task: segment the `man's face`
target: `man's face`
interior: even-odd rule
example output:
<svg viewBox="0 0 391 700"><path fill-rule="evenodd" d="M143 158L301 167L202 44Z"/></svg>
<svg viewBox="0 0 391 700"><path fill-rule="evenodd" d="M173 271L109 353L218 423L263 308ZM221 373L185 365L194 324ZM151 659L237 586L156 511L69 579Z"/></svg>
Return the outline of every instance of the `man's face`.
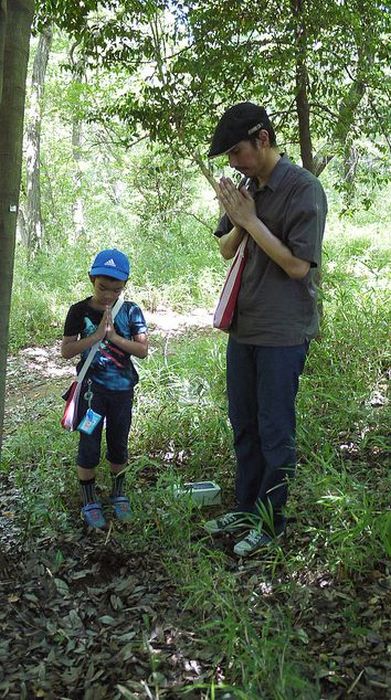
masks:
<svg viewBox="0 0 391 700"><path fill-rule="evenodd" d="M125 282L110 277L102 276L90 277L94 288L94 293L93 297L97 305L103 308L107 306L111 307L119 297L126 284Z"/></svg>
<svg viewBox="0 0 391 700"><path fill-rule="evenodd" d="M261 174L263 164L265 155L261 144L257 139L255 147L249 140L243 140L228 152L229 165L247 177L256 177Z"/></svg>

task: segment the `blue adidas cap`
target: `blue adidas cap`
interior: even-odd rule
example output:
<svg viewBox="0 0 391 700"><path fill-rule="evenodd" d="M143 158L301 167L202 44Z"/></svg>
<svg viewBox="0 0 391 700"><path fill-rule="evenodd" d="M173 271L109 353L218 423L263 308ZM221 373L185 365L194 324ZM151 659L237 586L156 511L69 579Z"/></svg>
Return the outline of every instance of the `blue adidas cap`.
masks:
<svg viewBox="0 0 391 700"><path fill-rule="evenodd" d="M106 276L125 281L128 279L130 272L130 263L128 257L123 253L115 249L108 249L102 251L97 254L92 264L89 274L94 277L99 276Z"/></svg>

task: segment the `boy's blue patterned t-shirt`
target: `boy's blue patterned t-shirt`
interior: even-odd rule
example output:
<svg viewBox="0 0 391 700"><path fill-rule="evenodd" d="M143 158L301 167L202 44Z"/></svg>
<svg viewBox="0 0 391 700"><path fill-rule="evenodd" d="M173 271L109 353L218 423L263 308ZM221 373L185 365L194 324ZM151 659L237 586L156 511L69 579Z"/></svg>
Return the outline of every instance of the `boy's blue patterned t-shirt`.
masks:
<svg viewBox="0 0 391 700"><path fill-rule="evenodd" d="M127 390L133 388L138 383L138 374L131 360L131 356L120 349L108 340L104 339L95 355L88 372L88 377L110 390ZM89 305L92 297L88 298L71 306L66 317L64 328L64 336L79 336L83 338L93 334L97 328L103 316L103 311L96 310ZM114 325L117 334L129 340L140 334L147 333L147 326L142 312L138 305L132 302L125 301L115 318ZM88 349L82 353L80 361L77 366L78 373L89 352Z"/></svg>

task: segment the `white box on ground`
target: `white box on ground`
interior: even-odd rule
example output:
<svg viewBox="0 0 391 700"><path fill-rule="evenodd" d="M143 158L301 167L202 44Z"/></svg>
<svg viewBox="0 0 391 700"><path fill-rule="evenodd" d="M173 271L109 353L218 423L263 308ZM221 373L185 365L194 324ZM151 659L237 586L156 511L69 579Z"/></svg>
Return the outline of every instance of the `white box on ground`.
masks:
<svg viewBox="0 0 391 700"><path fill-rule="evenodd" d="M174 495L178 496L186 494L191 494L192 501L199 505L204 506L221 505L221 488L214 481L200 481L196 482L188 482L181 485L174 485Z"/></svg>

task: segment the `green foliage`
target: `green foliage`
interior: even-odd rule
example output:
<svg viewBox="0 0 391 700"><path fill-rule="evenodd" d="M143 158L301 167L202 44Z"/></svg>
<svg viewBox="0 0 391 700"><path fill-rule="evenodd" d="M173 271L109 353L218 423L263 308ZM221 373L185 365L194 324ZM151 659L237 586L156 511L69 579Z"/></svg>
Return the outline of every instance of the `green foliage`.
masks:
<svg viewBox="0 0 391 700"><path fill-rule="evenodd" d="M129 180L129 184L133 193L139 199L138 214L147 234L150 223L156 222L166 227L173 224L178 216L180 221L184 214L191 211L192 204L194 200L196 181L181 163L175 159L169 149L152 145L141 152L135 153L133 157Z"/></svg>
<svg viewBox="0 0 391 700"><path fill-rule="evenodd" d="M299 597L305 610L306 581L325 573L335 584L345 580L347 584L373 570L390 553L389 476L385 463L388 403L374 399L381 389L387 362L388 311L385 298L386 248L365 236L351 237L338 231L327 239L323 285L324 313L322 336L312 347L298 398L298 436L300 467L292 485L288 516L297 520L290 531L294 540L272 550L264 560L251 563L247 572L235 565L225 550L216 549L201 526L210 513L201 511L186 497L173 498L173 484L212 477L222 485L225 506L230 503L233 493L234 463L230 429L227 422L225 390L225 335L213 331L151 337L152 351L149 360L140 364L141 381L137 394L130 445L131 457L127 478L135 515L134 524L129 529L116 531L114 537L132 556L158 550L171 584L179 597L183 625L197 631L196 647L224 671L224 680L218 682L214 676L197 685L202 697L210 698L231 690L235 697L256 700L260 697L282 700L297 697L316 700L320 692L317 679L323 665L308 655L310 629L292 614L292 600ZM60 430L59 417L62 406L60 398L39 403L39 431L36 417L26 421L6 439L2 466L23 495L18 520L23 524L27 538L39 533L72 530L78 509L78 484L72 465L77 437ZM367 633L357 624L357 605L349 598L342 613L348 628L357 638ZM107 497L110 480L102 462L98 478L103 502Z"/></svg>
<svg viewBox="0 0 391 700"><path fill-rule="evenodd" d="M139 3L113 4L104 8L95 2L77 4L71 12L62 2L42 4L49 17L58 15L61 26L77 31L67 13L79 17L86 45L72 46L64 33L55 34L45 86L41 178L44 248L57 248L75 239L73 210L77 201L84 209L86 247L93 249L95 241L104 240L104 244L131 237L135 226L144 228L144 237L155 236L157 245L152 260L152 268L162 254L168 279L177 278L177 264L172 271L168 257L174 241L188 249L201 227L213 231L209 208L199 204L200 187L191 160L194 149L205 148L222 107L230 101L249 98L267 102L274 115L281 147L288 143L292 157L299 158L295 120L287 118L294 89L292 84L292 48L286 38L292 30L288 8L268 7L263 22L279 20L268 36L256 31L255 8L241 5L241 14L222 1L213 5L192 3L186 12L174 3L169 11L154 1L142 8ZM364 217L360 203L365 201L368 211L367 219L387 221L386 196L379 203L377 193L388 177L387 142L375 135L377 127L387 133L385 118L376 100L387 90L379 75L369 83L377 93L371 96L371 105L376 105L376 119L367 119L368 109L358 112L357 123L325 178L340 209ZM338 109L331 119L329 99L339 100L340 85L349 84L339 75L347 59L341 38L350 20L357 30L348 39L355 44L350 72L358 60L359 30L368 7L337 8L330 2L324 33L338 37L340 55L325 41L319 39L310 69L315 85L313 94L314 116L313 143L322 150L324 139L338 121ZM377 5L370 29L376 56L383 56L383 16ZM72 145L72 129L76 122L82 130L77 163ZM142 15L143 38L128 28ZM120 54L126 47L136 55L133 68ZM326 92L327 109L322 109L316 80ZM307 18L308 41L316 33L312 18ZM187 281L178 285L175 304L188 288ZM356 154L352 174L346 166L351 153ZM265 90L271 83L285 89L274 91L271 97ZM211 278L216 270L215 257L210 258ZM140 52L130 48L140 40ZM330 66L334 59L337 65L334 76ZM195 230L190 240L188 232L191 223ZM198 87L192 82L198 75L201 83ZM231 73L238 75L238 86L232 78ZM206 248L194 246L202 255ZM254 83L254 70L261 78ZM198 282L191 285L197 295ZM363 137L370 123L371 133Z"/></svg>
<svg viewBox="0 0 391 700"><path fill-rule="evenodd" d="M28 265L23 247L17 248L10 326L10 350L13 351L32 343L44 344L61 337L66 312L71 304L89 295L91 290L88 274L90 263L98 250L112 246L123 250L130 258L133 267L126 294L147 310L154 311L158 308L171 308L177 311L189 310L195 306L205 306L212 308L218 295L225 266L219 258L213 236L203 224L184 213L173 223L163 225L157 218L151 219L147 228L144 222L135 223L133 229L122 225L121 215L114 210L110 223L109 236L107 211L104 201L96 205L92 218L103 216L96 224L96 231L73 246L64 241L57 241L40 252Z"/></svg>
<svg viewBox="0 0 391 700"><path fill-rule="evenodd" d="M352 191L354 179L388 178L389 143L388 139L390 78L387 68L390 61L390 14L379 0L337 3L333 0L299 3L285 1L263 3L261 21L258 6L252 2L233 0L194 1L187 4L154 0L142 3L137 1L72 3L72 8L62 1L40 0L37 9L38 27L51 20L78 39L78 63L91 70L87 84L75 83L68 88L67 99L72 99L76 114L101 121L109 131L120 120L127 130L120 137L127 142L146 137L188 156L202 144L206 145L223 107L244 99L252 99L266 104L273 116L280 144L300 144L304 130L318 151L314 164L318 173L323 163L338 155L342 166L342 181L349 207L356 194ZM299 93L304 98L309 116L309 124L303 124L298 101ZM359 187L361 199L368 200L367 192Z"/></svg>
<svg viewBox="0 0 391 700"><path fill-rule="evenodd" d="M100 4L100 0L82 0L70 3L66 0L36 0L35 26L39 30L49 22L55 21L59 26L65 28L69 31L78 35L87 29L87 20L90 12L96 11ZM115 3L109 0L106 5L111 6Z"/></svg>
<svg viewBox="0 0 391 700"><path fill-rule="evenodd" d="M378 2L326 3L303 4L313 131L319 140L335 128L343 146L340 159L324 177L332 207L326 246L322 289L324 315L321 338L313 343L298 397L298 436L300 467L292 485L288 516L296 520L292 543L272 549L241 587L242 573L225 550L216 548L201 526L209 514L197 509L189 498L173 498L173 484L212 477L222 485L224 506L232 504L234 463L225 392L225 335L212 331L151 333L152 354L140 367L141 383L137 392L127 479L135 513L135 523L126 531L114 529L114 537L128 553L158 551L181 604L184 622L198 634L203 653L214 658L216 671L195 687L208 698L220 697L223 690L245 700L318 698L321 663L308 656L309 631L292 614L291 599L306 594L305 582L325 571L335 583L363 576L391 555L389 499L390 479L385 462L389 408L384 390L389 322L387 227L390 216L388 190L384 187L384 141L375 149L371 140L387 124L388 90L381 63L387 57L385 14ZM178 160L178 154L206 142L222 106L247 97L270 103L283 140L296 141L296 126L291 118L298 18L291 14L292 3L266 3L259 28L259 7L246 2L170 3L170 14L165 3L39 2L39 22L53 17L85 44L86 64L104 66L87 84L63 78L68 42L59 37L46 96L50 117L43 134L43 207L46 226L45 248L28 264L21 246L17 250L11 325L11 350L60 339L67 306L89 294L88 264L98 249L114 245L129 253L133 266L128 294L148 310L190 310L195 306L213 308L225 270L212 236L215 216L210 198L187 161ZM21 500L15 516L27 539L46 533L54 538L73 531L79 508L78 485L73 463L77 437L61 430L58 419L63 407L57 386L53 398L22 401L4 445L2 467L17 489ZM71 120L101 117L100 125L90 123L84 137L81 162L82 182L75 185L71 143ZM343 180L353 147L359 155L355 194L348 188L331 189L334 179ZM87 234L73 243L72 205L82 193ZM344 98L364 79L368 93L361 110L348 114ZM136 139L148 134L166 146L139 143L128 153L123 147L132 133ZM354 603L347 604L343 614L347 626L360 636ZM103 501L108 497L109 478L102 462L98 477ZM346 190L349 196L349 213L341 224L335 213L346 207ZM367 197L367 210L357 207ZM351 132L337 132L346 123ZM215 680L223 667L224 679Z"/></svg>
<svg viewBox="0 0 391 700"><path fill-rule="evenodd" d="M224 506L232 505L234 461L225 392L225 335L214 331L151 332L151 357L140 365L141 382L136 397L127 480L136 519L128 531L114 530L114 537L128 553L159 552L171 583L180 599L184 622L198 633L197 643L225 674L220 681L217 670L197 686L204 698L220 697L223 689L245 699L319 698L320 664L308 655L309 630L292 613L291 598L306 596L306 582L324 572L336 582L364 576L390 554L389 475L385 467L388 409L383 386L388 360L389 302L387 288L389 196L383 185L383 150L364 140L359 144L360 170L345 220L339 221L336 213L346 207L345 188L333 189L333 180L345 178L345 153L323 176L331 205L322 287L324 314L321 338L313 343L298 397L298 438L300 465L292 486L288 516L296 520L291 543L271 550L241 587L242 573L225 549L217 549L201 527L208 514L195 508L189 498L173 499L173 484L212 477L222 485ZM275 87L271 104L283 140L296 140L291 106L296 55L292 39L297 28L287 4L265 6L262 32L258 29L259 6L220 1L212 3L171 4L172 16L155 3L76 4L71 11L62 3L46 3L86 44L87 62L104 65L86 84L69 79L61 66L68 49L63 37L59 37L46 94L50 117L43 132L43 187L46 236L43 250L28 265L22 247L17 248L11 328L11 350L60 339L67 306L89 294L88 265L98 249L113 245L126 251L133 262L128 295L148 310L190 310L196 306L213 308L225 270L211 234L218 211L188 161L178 160L177 136L188 148L205 142L224 104L247 97L266 101L270 84ZM362 112L355 113L347 145L353 147L370 126L373 135L385 122L385 97L379 94L383 70L373 68L385 54L381 11L376 3L322 3L323 27L318 29L319 5L305 6L314 135L321 138L338 126L338 107L358 77L360 51L369 56L367 78L379 120L368 119L369 96ZM2 467L20 493L20 505L15 517L29 539L46 532L54 537L74 531L79 508L78 484L73 465L77 436L63 432L58 424L63 405L56 385L54 397L21 407L4 446ZM81 157L81 183L75 184L71 142L71 121L98 118L102 121L85 126ZM84 202L86 234L73 241L72 206L78 193ZM108 498L109 478L103 462L98 472L102 498ZM148 134L166 146L141 141L129 152L123 143ZM353 602L343 612L348 627L357 627ZM362 23L371 6L375 11L373 24L363 38ZM357 206L364 196L372 200L366 211ZM354 77L345 77L344 66L349 65ZM131 58L128 71L118 62ZM150 63L137 74L144 58Z"/></svg>
<svg viewBox="0 0 391 700"><path fill-rule="evenodd" d="M58 431L58 406L51 396L46 401L40 400L38 409L33 419L28 420L23 429L15 431L11 446L6 440L2 456L2 469L11 467L13 462L23 464L23 468L15 472L15 486L20 490L23 500L23 505L19 514L19 518L23 528L25 538L40 534L44 529L52 533L66 531L69 527L69 516L65 503L72 499L76 481L69 478L73 471L73 459L68 456L69 448L69 436ZM37 417L39 421L39 430L35 429Z"/></svg>
<svg viewBox="0 0 391 700"><path fill-rule="evenodd" d="M94 256L81 247L76 251L61 249L49 256L46 251L39 253L35 259L28 264L26 260L25 251L20 248L17 250L10 324L10 351L33 344L44 345L62 337L62 332L65 315L70 304L88 295L90 286L87 274L89 261Z"/></svg>
<svg viewBox="0 0 391 700"><path fill-rule="evenodd" d="M386 554L391 559L391 512L381 513L376 519L374 525L376 531L377 528L378 535L383 546Z"/></svg>
<svg viewBox="0 0 391 700"><path fill-rule="evenodd" d="M305 72L311 141L323 140L321 156L345 155L349 144L359 141L359 148L365 148L363 133L373 142L375 133L382 152L375 157L381 160L387 157L389 82L389 13L378 0L346 3L324 2L301 3L283 2L263 3L261 20L255 3L222 0L210 2L190 2L186 8L180 3L149 2L142 12L138 3L122 3L95 18L90 32L83 34L86 61L106 68L124 71L130 78L130 86L121 96L116 93L101 110L102 119L119 115L134 136L148 135L154 140L183 152L190 151L208 140L222 107L247 98L266 103L274 116L280 140L286 143L298 143L299 109L294 104L301 70Z"/></svg>

